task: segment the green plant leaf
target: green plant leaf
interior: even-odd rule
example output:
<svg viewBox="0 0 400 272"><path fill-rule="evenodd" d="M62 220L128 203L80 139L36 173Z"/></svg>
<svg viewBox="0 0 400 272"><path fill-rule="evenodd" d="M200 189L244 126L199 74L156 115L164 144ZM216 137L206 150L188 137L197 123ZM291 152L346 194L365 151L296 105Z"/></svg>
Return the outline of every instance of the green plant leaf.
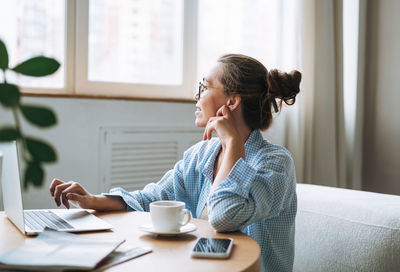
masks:
<svg viewBox="0 0 400 272"><path fill-rule="evenodd" d="M28 163L24 174L24 188L27 188L29 183L32 183L35 187L39 187L43 184L44 178L44 171L40 163L34 161Z"/></svg>
<svg viewBox="0 0 400 272"><path fill-rule="evenodd" d="M4 70L8 68L9 59L8 57L8 53L5 45L1 39L0 42L0 69Z"/></svg>
<svg viewBox="0 0 400 272"><path fill-rule="evenodd" d="M21 105L20 108L23 115L29 122L40 127L48 127L53 125L57 123L56 117L52 110L51 109L39 106L27 105Z"/></svg>
<svg viewBox="0 0 400 272"><path fill-rule="evenodd" d="M0 83L0 102L3 106L8 107L13 107L18 105L20 100L21 95L19 91L18 86L12 84L4 83Z"/></svg>
<svg viewBox="0 0 400 272"><path fill-rule="evenodd" d="M43 56L38 56L25 61L12 69L13 70L18 73L20 73L24 75L31 76L39 77L46 76L52 74L57 71L60 66L60 63L54 59L45 57Z"/></svg>
<svg viewBox="0 0 400 272"><path fill-rule="evenodd" d="M6 142L15 140L21 137L21 136L18 130L12 127L2 127L4 128L0 128L0 142Z"/></svg>
<svg viewBox="0 0 400 272"><path fill-rule="evenodd" d="M55 151L53 147L49 144L39 140L31 138L26 138L26 146L29 152L34 159L35 160L41 162L54 162L57 160L57 156Z"/></svg>

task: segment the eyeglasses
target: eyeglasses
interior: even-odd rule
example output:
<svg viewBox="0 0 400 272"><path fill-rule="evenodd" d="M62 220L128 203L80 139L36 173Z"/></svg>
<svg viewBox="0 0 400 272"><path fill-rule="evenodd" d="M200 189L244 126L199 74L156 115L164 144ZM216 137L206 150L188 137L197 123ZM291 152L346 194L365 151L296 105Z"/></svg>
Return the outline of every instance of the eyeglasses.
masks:
<svg viewBox="0 0 400 272"><path fill-rule="evenodd" d="M204 83L205 82L205 78L203 78L202 82L199 82L198 98L199 100L200 98L202 93L207 90L207 88Z"/></svg>

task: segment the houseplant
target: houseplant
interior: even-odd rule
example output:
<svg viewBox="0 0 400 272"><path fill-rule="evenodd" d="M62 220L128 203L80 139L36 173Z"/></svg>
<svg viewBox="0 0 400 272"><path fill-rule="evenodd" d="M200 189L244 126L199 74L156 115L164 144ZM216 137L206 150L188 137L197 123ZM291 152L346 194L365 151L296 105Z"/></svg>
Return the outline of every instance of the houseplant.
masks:
<svg viewBox="0 0 400 272"><path fill-rule="evenodd" d="M22 128L20 120L21 116L27 120L32 125L42 128L54 126L57 122L56 115L50 108L36 105L24 104L21 99L21 93L18 86L7 82L6 77L6 71L9 70L27 76L40 77L49 75L55 73L60 66L59 62L54 59L43 56L34 57L24 61L12 68L9 67L9 61L7 49L3 41L0 38L0 68L3 72L3 82L0 82L0 103L4 108L12 111L14 121L13 125L6 125L0 124L0 142L16 140L20 146L22 158L24 162L25 166L23 173L23 180L24 188L27 189L29 184L38 187L44 184L44 180L45 172L43 168L43 164L48 163L54 163L57 159L57 155L55 149L48 143L40 139L29 136L24 134Z"/></svg>

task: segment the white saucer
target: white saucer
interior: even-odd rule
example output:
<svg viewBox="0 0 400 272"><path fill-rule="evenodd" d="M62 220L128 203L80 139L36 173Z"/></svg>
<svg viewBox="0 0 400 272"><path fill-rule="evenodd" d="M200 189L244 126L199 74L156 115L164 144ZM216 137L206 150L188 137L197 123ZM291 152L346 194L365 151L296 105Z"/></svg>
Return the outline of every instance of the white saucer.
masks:
<svg viewBox="0 0 400 272"><path fill-rule="evenodd" d="M186 225L181 227L179 232L161 232L155 231L152 224L148 224L142 225L139 227L141 230L155 235L166 236L174 236L183 234L191 232L196 230L197 228L197 226L191 223L189 223Z"/></svg>

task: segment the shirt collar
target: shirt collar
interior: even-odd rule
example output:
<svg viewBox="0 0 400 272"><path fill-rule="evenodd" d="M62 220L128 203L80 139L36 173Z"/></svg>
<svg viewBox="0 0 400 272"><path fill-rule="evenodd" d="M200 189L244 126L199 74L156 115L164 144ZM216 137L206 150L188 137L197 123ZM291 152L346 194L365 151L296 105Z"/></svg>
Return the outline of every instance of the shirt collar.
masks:
<svg viewBox="0 0 400 272"><path fill-rule="evenodd" d="M213 179L214 165L216 158L222 146L220 140L218 139L212 144L214 145L212 148L213 151L212 152L205 163L202 171L203 175L207 178L212 182Z"/></svg>
<svg viewBox="0 0 400 272"><path fill-rule="evenodd" d="M252 131L249 136L245 143L245 149L246 151L249 150L249 147L256 144L256 145L261 144L264 140L263 136L260 130L256 129Z"/></svg>

